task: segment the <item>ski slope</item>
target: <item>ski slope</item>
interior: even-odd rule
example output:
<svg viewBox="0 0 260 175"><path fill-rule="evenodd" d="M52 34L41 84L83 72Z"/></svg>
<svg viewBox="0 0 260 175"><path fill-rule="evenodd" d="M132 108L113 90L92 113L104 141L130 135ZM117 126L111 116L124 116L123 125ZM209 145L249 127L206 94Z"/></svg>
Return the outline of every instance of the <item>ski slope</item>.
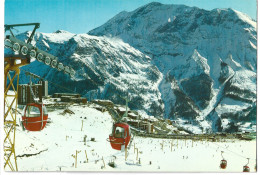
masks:
<svg viewBox="0 0 260 175"><path fill-rule="evenodd" d="M76 114L67 114L62 115L64 109L57 109L49 112L49 116L51 123L48 123L45 129L40 132L33 132L23 131L21 127L17 127L16 136L16 151L18 167L18 171L69 171L110 172L114 171L119 172L242 172L242 168L247 162L246 158L250 158L250 172L255 172L256 158L256 141L225 140L227 142L213 142L185 140L158 139L152 138L135 137L129 150L127 159L125 162L125 152L113 150L110 145L106 140L111 132L113 122L108 112L100 112L90 106L83 106L73 105L68 108ZM228 163L225 171L219 168L221 158L221 151L224 151L224 157ZM115 166L114 168L108 165L109 162L114 162ZM77 167L75 167L75 157L77 150ZM86 134L86 142L83 141ZM95 141L90 140L95 137ZM19 121L19 115L17 121ZM87 154L86 158L85 150Z"/></svg>

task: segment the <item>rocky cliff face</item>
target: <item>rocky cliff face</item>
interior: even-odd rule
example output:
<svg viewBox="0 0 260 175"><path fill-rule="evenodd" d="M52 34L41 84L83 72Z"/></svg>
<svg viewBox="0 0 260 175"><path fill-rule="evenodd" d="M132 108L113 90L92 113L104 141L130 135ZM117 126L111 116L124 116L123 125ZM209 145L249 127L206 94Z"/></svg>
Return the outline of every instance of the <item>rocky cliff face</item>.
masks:
<svg viewBox="0 0 260 175"><path fill-rule="evenodd" d="M159 87L165 107L164 118L191 120L198 125L201 129L211 131L230 131L230 126L234 123L239 126L250 118L248 114L255 110L256 98L256 22L246 15L233 9L216 9L209 11L193 7L189 7L182 5L165 5L158 3L150 3L131 12L121 12L113 18L103 25L89 32L92 35L113 37L120 38L134 47L152 58L152 63L157 66L164 76ZM257 119L254 117L253 122Z"/></svg>

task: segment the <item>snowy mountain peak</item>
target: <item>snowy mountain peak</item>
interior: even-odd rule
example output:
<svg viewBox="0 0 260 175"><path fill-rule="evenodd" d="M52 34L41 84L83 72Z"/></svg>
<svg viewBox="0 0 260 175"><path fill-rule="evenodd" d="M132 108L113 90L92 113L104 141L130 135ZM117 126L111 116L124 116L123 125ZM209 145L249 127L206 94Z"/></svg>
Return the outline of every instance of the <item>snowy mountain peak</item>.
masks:
<svg viewBox="0 0 260 175"><path fill-rule="evenodd" d="M256 21L251 18L251 17L246 14L231 8L225 8L223 9L215 9L211 10L214 12L215 11L220 15L226 16L229 21L233 19L233 21L235 21L239 20L245 22L247 24L252 25L250 26L256 28Z"/></svg>
<svg viewBox="0 0 260 175"><path fill-rule="evenodd" d="M158 2L150 2L152 3L148 3L148 4L144 6L147 7L151 7L164 5L162 3Z"/></svg>
<svg viewBox="0 0 260 175"><path fill-rule="evenodd" d="M89 32L91 35L121 38L126 43L146 54L152 58L152 62L163 74L163 79L160 85L160 92L164 102L165 110L164 117L173 119L180 118L188 120L191 118L199 120L200 114L207 115L207 126L211 126L213 131L222 131L221 124L221 118L227 118L231 124L233 119L244 120L248 118L255 120L256 117L251 117L240 108L235 112L231 110L224 114L219 112L226 104L225 98L232 98L235 102L239 101L240 106L247 106L246 110L250 111L254 108L252 104L255 98L255 90L252 86L256 86L254 79L256 72L256 41L257 35L255 21L250 18L246 15L233 9L215 9L210 11L194 7L190 7L183 5L166 5L159 3L150 3L131 12L124 12L123 15L117 15L101 26ZM245 82L242 84L249 84L250 89L246 91L244 87L240 86L235 82ZM252 78L244 79L241 72ZM231 120L229 116L236 116ZM202 125L201 121L196 122ZM218 111L214 111L217 107Z"/></svg>
<svg viewBox="0 0 260 175"><path fill-rule="evenodd" d="M246 14L236 10L234 10L236 14L239 18L240 19L245 22L249 24L253 27L256 28L256 21L254 20Z"/></svg>
<svg viewBox="0 0 260 175"><path fill-rule="evenodd" d="M61 43L68 42L75 34L62 30L57 30L56 32L50 33L41 33L36 32L35 35L35 41L38 40L38 41L43 40L49 40L50 42L57 43L55 42Z"/></svg>
<svg viewBox="0 0 260 175"><path fill-rule="evenodd" d="M58 30L54 32L52 33L70 33L70 32L63 30Z"/></svg>

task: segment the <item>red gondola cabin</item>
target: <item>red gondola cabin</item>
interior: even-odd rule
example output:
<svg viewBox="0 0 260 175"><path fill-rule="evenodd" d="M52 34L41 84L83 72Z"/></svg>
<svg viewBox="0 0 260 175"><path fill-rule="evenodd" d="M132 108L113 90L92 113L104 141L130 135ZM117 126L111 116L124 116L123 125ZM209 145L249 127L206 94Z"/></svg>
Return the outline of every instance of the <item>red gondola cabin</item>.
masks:
<svg viewBox="0 0 260 175"><path fill-rule="evenodd" d="M113 127L112 133L113 134L109 135L109 140L111 145L113 149L120 150L126 148L131 138L130 129L129 125L125 123L115 123Z"/></svg>
<svg viewBox="0 0 260 175"><path fill-rule="evenodd" d="M226 169L227 163L227 161L223 159L222 161L221 159L220 168L222 169Z"/></svg>
<svg viewBox="0 0 260 175"><path fill-rule="evenodd" d="M24 110L24 114L22 117L22 123L25 129L29 131L41 131L45 126L47 122L48 116L46 106L45 108L44 104L31 103L32 104L27 104Z"/></svg>
<svg viewBox="0 0 260 175"><path fill-rule="evenodd" d="M243 172L250 172L250 168L246 165L244 166L243 167Z"/></svg>

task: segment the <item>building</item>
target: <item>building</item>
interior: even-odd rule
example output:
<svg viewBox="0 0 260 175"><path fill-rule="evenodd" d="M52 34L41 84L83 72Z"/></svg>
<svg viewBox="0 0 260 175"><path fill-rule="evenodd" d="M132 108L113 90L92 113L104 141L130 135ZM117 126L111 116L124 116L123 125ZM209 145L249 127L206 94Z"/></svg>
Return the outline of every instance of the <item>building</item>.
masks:
<svg viewBox="0 0 260 175"><path fill-rule="evenodd" d="M29 103L33 103L34 101L32 93L33 92L34 95L36 99L38 99L39 102L42 102L42 97L44 97L48 96L48 81L39 81L39 83L37 84L32 84L31 87L31 89L29 84L19 84L18 87L18 104L21 105L25 105ZM32 88L32 92L31 91Z"/></svg>

